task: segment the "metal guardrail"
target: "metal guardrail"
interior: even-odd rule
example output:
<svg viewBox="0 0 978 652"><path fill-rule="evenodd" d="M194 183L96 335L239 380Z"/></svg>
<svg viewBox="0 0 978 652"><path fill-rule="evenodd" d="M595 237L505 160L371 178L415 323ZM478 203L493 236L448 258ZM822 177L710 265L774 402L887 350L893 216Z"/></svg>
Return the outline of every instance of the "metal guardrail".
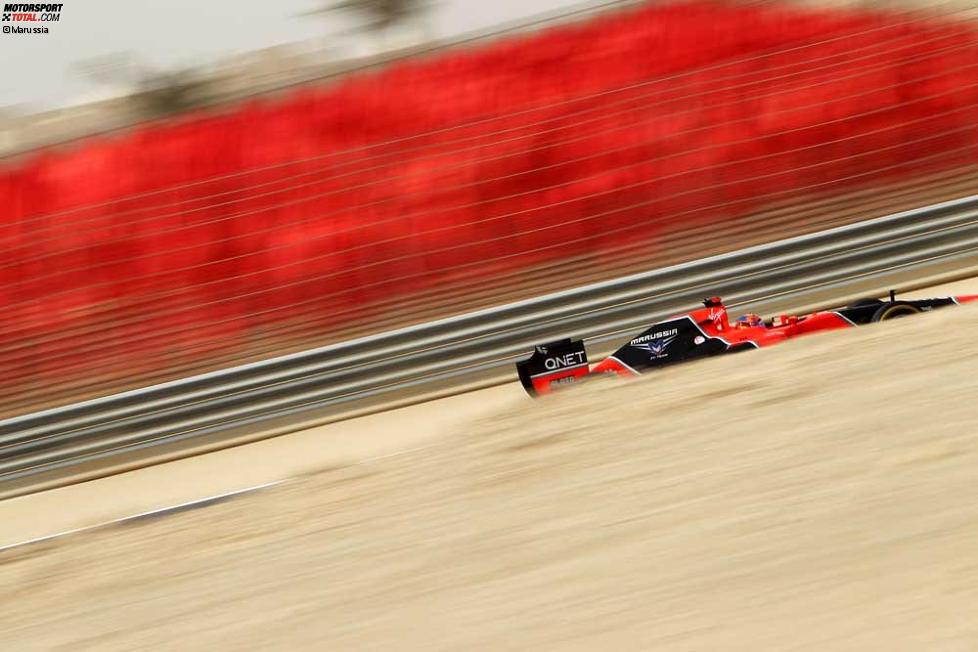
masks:
<svg viewBox="0 0 978 652"><path fill-rule="evenodd" d="M100 473L141 458L171 456L204 446L211 447L335 419L428 394L516 377L511 365L539 342L569 336L584 336L592 351L610 350L610 343L651 321L692 308L703 296L720 294L731 307L749 303L755 312L822 305L856 296L878 294L889 285L909 286L916 278L978 265L978 194L961 199L476 312L216 372L0 421L0 498Z"/></svg>

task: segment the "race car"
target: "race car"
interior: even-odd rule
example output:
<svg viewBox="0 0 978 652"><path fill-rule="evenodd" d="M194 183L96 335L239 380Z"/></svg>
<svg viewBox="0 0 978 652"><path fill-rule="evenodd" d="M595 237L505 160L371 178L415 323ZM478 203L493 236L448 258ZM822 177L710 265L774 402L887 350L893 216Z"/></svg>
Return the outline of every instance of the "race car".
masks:
<svg viewBox="0 0 978 652"><path fill-rule="evenodd" d="M545 394L560 386L576 382L589 375L606 373L627 376L639 375L664 366L708 356L745 351L776 344L798 336L885 321L949 306L978 300L978 294L918 300L897 300L892 290L888 300L861 299L842 308L800 316L783 314L767 320L749 312L731 323L721 297L710 297L703 301L703 308L656 323L632 339L594 367L590 367L583 341L579 339L565 339L536 346L530 358L517 363L517 371L522 385L531 396Z"/></svg>

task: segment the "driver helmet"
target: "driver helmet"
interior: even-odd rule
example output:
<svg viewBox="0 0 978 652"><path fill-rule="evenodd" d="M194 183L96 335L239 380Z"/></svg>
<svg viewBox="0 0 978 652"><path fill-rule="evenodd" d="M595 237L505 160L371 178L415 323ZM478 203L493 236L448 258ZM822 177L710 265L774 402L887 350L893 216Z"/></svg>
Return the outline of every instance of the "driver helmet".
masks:
<svg viewBox="0 0 978 652"><path fill-rule="evenodd" d="M737 328L743 328L759 326L763 324L763 320L758 314L748 313L737 318L736 322Z"/></svg>

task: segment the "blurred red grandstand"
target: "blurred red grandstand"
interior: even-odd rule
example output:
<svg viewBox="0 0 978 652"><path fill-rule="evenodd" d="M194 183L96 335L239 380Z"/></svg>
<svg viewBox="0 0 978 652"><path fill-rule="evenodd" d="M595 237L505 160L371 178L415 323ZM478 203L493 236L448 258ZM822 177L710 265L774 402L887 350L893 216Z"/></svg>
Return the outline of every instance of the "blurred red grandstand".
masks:
<svg viewBox="0 0 978 652"><path fill-rule="evenodd" d="M9 412L50 387L50 398L107 390L335 338L347 328L375 331L392 326L377 319L399 309L414 320L462 305L459 295L477 288L482 302L502 295L499 279L518 277L531 268L582 256L614 256L618 248L640 246L648 267L663 259L661 234L741 219L774 202L826 195L978 163L978 50L972 24L920 16L695 3L648 7L425 60L221 112L201 113L9 163L0 178L4 210L0 233L6 255L0 266L0 297L6 316L0 327L0 411Z"/></svg>

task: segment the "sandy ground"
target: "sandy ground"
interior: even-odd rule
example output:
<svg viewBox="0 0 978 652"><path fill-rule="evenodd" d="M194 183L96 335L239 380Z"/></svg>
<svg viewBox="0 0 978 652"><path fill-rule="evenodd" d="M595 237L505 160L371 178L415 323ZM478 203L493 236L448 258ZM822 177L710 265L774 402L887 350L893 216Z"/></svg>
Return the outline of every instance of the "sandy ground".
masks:
<svg viewBox="0 0 978 652"><path fill-rule="evenodd" d="M138 514L283 480L326 468L343 467L424 447L433 440L450 435L478 417L489 415L526 400L526 396L518 382L313 428L291 434L52 490L0 501L0 549L25 541L103 523Z"/></svg>
<svg viewBox="0 0 978 652"><path fill-rule="evenodd" d="M0 649L171 649L490 650L525 649L808 650L978 650L978 378L975 373L978 307L965 307L884 325L810 338L749 355L708 360L628 383L605 380L536 404L500 396L501 405L450 428L451 436L426 438L420 449L331 468L220 506L88 533L0 553Z"/></svg>

